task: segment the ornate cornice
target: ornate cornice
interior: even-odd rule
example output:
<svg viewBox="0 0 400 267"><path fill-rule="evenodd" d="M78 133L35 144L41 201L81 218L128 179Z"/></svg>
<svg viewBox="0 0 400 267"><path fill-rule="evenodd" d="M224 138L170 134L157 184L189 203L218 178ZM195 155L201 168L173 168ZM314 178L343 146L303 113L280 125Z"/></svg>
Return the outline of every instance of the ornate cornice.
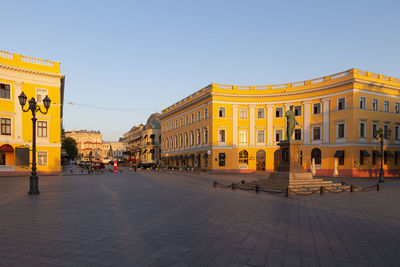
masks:
<svg viewBox="0 0 400 267"><path fill-rule="evenodd" d="M0 63L0 68L14 71L28 73L38 75L51 77L60 79L64 77L64 75L62 74L46 72L34 70L23 68L15 66L12 66Z"/></svg>

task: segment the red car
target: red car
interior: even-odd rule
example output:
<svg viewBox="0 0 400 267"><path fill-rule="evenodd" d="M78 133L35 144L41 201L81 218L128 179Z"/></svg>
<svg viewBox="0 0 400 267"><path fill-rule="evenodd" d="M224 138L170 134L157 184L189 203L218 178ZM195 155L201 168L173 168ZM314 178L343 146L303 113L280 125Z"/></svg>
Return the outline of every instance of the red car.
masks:
<svg viewBox="0 0 400 267"><path fill-rule="evenodd" d="M95 169L104 169L105 167L105 165L101 162L93 162L92 164L92 168Z"/></svg>

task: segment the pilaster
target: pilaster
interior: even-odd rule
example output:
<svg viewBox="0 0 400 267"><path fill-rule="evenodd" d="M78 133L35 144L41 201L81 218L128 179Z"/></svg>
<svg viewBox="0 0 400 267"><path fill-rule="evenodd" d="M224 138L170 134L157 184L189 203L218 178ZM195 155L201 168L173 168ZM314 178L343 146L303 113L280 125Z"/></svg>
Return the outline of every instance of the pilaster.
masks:
<svg viewBox="0 0 400 267"><path fill-rule="evenodd" d="M273 109L274 105L270 104L271 105L266 105L267 111L267 138L266 140L267 146L272 146L273 144Z"/></svg>
<svg viewBox="0 0 400 267"><path fill-rule="evenodd" d="M23 126L22 119L22 110L21 105L20 105L18 96L21 95L23 82L18 81L14 81L14 109L15 113L14 122L14 136L16 141L23 141L23 131L22 124Z"/></svg>
<svg viewBox="0 0 400 267"><path fill-rule="evenodd" d="M232 105L232 146L237 146L238 138L238 109L239 105Z"/></svg>
<svg viewBox="0 0 400 267"><path fill-rule="evenodd" d="M250 146L255 146L255 105L249 105L249 136Z"/></svg>
<svg viewBox="0 0 400 267"><path fill-rule="evenodd" d="M323 143L325 144L329 144L329 135L330 131L329 127L330 123L329 117L330 119L330 99L328 98L324 98L323 100L322 98L323 108L323 132L322 130L323 138Z"/></svg>
<svg viewBox="0 0 400 267"><path fill-rule="evenodd" d="M303 103L304 111L303 124L304 140L304 144L310 144L310 124L311 106L311 101L304 101Z"/></svg>

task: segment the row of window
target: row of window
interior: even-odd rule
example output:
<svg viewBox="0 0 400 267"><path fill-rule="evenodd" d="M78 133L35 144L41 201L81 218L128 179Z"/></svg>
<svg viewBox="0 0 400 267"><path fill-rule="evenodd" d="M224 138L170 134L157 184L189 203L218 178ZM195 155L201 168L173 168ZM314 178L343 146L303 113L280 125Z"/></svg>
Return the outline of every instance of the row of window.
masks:
<svg viewBox="0 0 400 267"><path fill-rule="evenodd" d="M240 108L239 111L239 119L248 119L248 109L246 108ZM265 117L265 109L263 108L257 108L257 114L256 118L259 119L264 119ZM227 117L226 116L226 111L225 107L219 107L218 113L218 117L223 118ZM275 117L283 117L283 107L276 107L275 110ZM302 106L295 106L294 109L295 116L301 116L302 114ZM319 104L321 103L316 103Z"/></svg>
<svg viewBox="0 0 400 267"><path fill-rule="evenodd" d="M372 99L372 110L374 111L378 111L379 106L378 99ZM390 103L388 100L384 100L383 111L386 112L390 112ZM360 109L366 109L366 98L364 97L360 97ZM394 109L396 113L400 113L400 102L395 102L395 104Z"/></svg>
<svg viewBox="0 0 400 267"><path fill-rule="evenodd" d="M11 85L7 84L0 83L0 98L9 99L11 98L11 91L10 86ZM37 88L36 91L36 99L37 103L42 103L42 101L47 94L48 96L48 91L47 89L43 89Z"/></svg>
<svg viewBox="0 0 400 267"><path fill-rule="evenodd" d="M9 118L0 118L1 131L0 129L1 136L2 135L11 135L11 119ZM47 137L48 135L48 128L47 121L37 121L37 136L40 137Z"/></svg>
<svg viewBox="0 0 400 267"><path fill-rule="evenodd" d="M248 142L248 130L246 129L239 129L239 143L242 144L247 144ZM256 142L259 143L265 143L265 130L263 129L257 129L256 132ZM226 143L226 130L224 129L219 129L218 132L218 142L221 143ZM283 140L283 130L275 130L275 141L278 142ZM302 140L302 129L298 128L296 128L294 133L295 137L294 135L295 140Z"/></svg>
<svg viewBox="0 0 400 267"><path fill-rule="evenodd" d="M176 129L187 125L192 124L199 121L204 120L208 118L208 108L206 108L202 111L198 111L196 112L198 113L192 113L190 116L188 115L179 119L180 120L176 119L175 122L171 122L170 124L165 124L163 128L163 132L170 130ZM195 114L196 114L196 118L195 115Z"/></svg>
<svg viewBox="0 0 400 267"><path fill-rule="evenodd" d="M198 129L194 131L192 131L188 133L184 133L173 137L165 138L163 141L163 147L166 151L170 150L174 150L186 147L197 145L208 144L208 128L201 129L203 130Z"/></svg>

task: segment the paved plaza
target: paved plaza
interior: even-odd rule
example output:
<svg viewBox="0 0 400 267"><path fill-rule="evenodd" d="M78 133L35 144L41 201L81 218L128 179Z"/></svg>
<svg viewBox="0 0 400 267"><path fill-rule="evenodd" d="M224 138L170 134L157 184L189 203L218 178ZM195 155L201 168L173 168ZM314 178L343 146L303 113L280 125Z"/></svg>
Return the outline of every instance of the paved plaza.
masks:
<svg viewBox="0 0 400 267"><path fill-rule="evenodd" d="M304 196L294 196L288 199L283 195L217 188L212 188L213 179L228 183L233 181L259 179L257 175L226 175L190 173L126 172L115 174L111 173L84 175L41 176L39 182L40 196L31 196L27 194L29 184L27 177L0 177L0 266L400 266L400 180L387 180L381 193L377 191ZM377 182L373 179L337 179L363 186L368 186Z"/></svg>

